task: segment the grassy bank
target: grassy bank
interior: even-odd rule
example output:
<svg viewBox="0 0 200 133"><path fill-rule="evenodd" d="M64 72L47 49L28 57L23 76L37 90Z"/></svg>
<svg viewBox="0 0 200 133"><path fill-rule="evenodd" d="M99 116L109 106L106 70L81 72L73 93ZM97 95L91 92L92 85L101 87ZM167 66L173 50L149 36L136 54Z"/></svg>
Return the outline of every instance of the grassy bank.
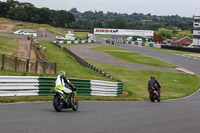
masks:
<svg viewBox="0 0 200 133"><path fill-rule="evenodd" d="M89 32L74 32L75 35L79 38L86 39L86 37L88 33Z"/></svg>
<svg viewBox="0 0 200 133"><path fill-rule="evenodd" d="M0 69L2 65L2 54L12 55L12 56L16 55L16 54L18 47L18 41L19 40L10 38L4 37L0 37Z"/></svg>
<svg viewBox="0 0 200 133"><path fill-rule="evenodd" d="M5 29L7 27L5 26L1 26L0 24L0 29Z"/></svg>
<svg viewBox="0 0 200 133"><path fill-rule="evenodd" d="M67 78L68 77L76 78L91 79L107 80L111 80L107 78L106 78L86 67L84 67L79 64L67 53L58 49L57 47L50 42L44 41L39 41L40 44L46 47L47 47L47 53L46 55L49 60L49 61L58 63L57 64L57 70L61 70L61 69L66 71Z"/></svg>
<svg viewBox="0 0 200 133"><path fill-rule="evenodd" d="M113 97L109 97L79 96L79 100L85 100L100 101L98 100L107 101L130 101L145 100L149 100L147 88L147 83L151 75L154 75L162 86L162 93L161 95L162 99L167 99L178 98L186 96L191 94L197 90L200 86L200 79L198 76L189 74L181 73L163 72L155 71L141 70L111 65L98 63L90 61L88 61L92 64L103 71L107 72L111 75L116 78L124 81L125 91L129 94L125 96ZM103 77L95 72L85 67L80 66L72 57L63 51L61 51L55 46L50 42L44 41L39 41L43 46L47 47L47 56L49 61L56 62L58 66L58 70L63 69L67 72L67 77L77 78L90 79L106 80L110 80L110 79ZM16 97L0 98L0 102L9 102L30 101L51 101L53 97L49 96L44 97L38 96L40 97ZM4 74L8 75L12 75L12 72L5 71ZM25 73L21 76L30 75ZM46 76L57 76L55 75L43 75ZM20 75L20 73L15 73L15 75Z"/></svg>
<svg viewBox="0 0 200 133"><path fill-rule="evenodd" d="M125 89L129 94L128 96L123 99L134 99L147 100L148 98L147 84L149 79L151 75L154 75L162 86L162 99L167 99L183 97L189 95L195 91L199 88L200 88L200 79L198 76L189 74L181 73L164 72L154 71L142 70L127 68L118 66L103 64L92 62L90 62L94 65L104 71L106 71L113 76L119 79L124 81L125 85Z"/></svg>
<svg viewBox="0 0 200 133"><path fill-rule="evenodd" d="M18 45L18 40L16 39L11 38L3 37L0 36L0 54L2 54L15 55L17 51Z"/></svg>
<svg viewBox="0 0 200 133"><path fill-rule="evenodd" d="M27 22L12 20L4 18L0 18L0 25L3 24L10 24L14 25L13 32L19 29L33 29L33 30L41 28L45 28L46 31L53 34L62 35L64 36L67 32L65 29L61 28L56 28L46 24L40 24Z"/></svg>
<svg viewBox="0 0 200 133"><path fill-rule="evenodd" d="M35 74L24 72L17 72L5 70L0 70L0 76L40 76L51 77L55 77L58 75L50 74Z"/></svg>
<svg viewBox="0 0 200 133"><path fill-rule="evenodd" d="M114 46L109 45L105 45L100 47L94 48L93 49L102 51L108 54L118 58L120 59L128 62L140 64L152 66L163 67L175 68L176 66L173 65L156 59L134 52L119 48Z"/></svg>
<svg viewBox="0 0 200 133"><path fill-rule="evenodd" d="M125 89L128 93L128 96L108 97L82 96L78 96L79 101L80 100L97 101L134 101L149 100L149 97L147 89L147 83L151 75L155 75L156 79L158 80L162 87L161 99L167 99L178 98L186 96L191 94L199 88L200 88L200 79L198 76L194 75L187 74L181 73L171 73L155 71L140 70L122 67L92 62L90 62L99 68L103 70L108 72L115 77L124 81ZM52 96L40 96L38 97L12 97L0 98L0 102L11 102L30 101L50 101L52 100Z"/></svg>

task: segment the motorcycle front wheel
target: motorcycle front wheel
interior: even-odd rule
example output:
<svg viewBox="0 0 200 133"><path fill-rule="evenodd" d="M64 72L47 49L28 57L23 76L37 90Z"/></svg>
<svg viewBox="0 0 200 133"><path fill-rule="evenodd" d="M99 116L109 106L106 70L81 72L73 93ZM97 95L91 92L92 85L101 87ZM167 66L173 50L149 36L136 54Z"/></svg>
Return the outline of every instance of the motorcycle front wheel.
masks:
<svg viewBox="0 0 200 133"><path fill-rule="evenodd" d="M55 96L53 100L53 104L54 108L57 112L61 112L63 109L63 103L62 105L60 97L56 96Z"/></svg>
<svg viewBox="0 0 200 133"><path fill-rule="evenodd" d="M77 98L74 97L74 95L73 93L71 100L72 98L72 105L73 103L72 108L73 111L77 111L79 107L79 104Z"/></svg>
<svg viewBox="0 0 200 133"><path fill-rule="evenodd" d="M78 101L76 98L74 101L74 104L72 108L73 111L77 111L79 106Z"/></svg>

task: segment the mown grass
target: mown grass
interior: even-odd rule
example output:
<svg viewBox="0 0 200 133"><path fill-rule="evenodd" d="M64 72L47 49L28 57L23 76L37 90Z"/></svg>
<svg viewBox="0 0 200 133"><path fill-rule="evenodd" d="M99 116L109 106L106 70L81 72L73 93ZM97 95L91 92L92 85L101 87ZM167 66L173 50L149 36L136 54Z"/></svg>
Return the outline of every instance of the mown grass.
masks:
<svg viewBox="0 0 200 133"><path fill-rule="evenodd" d="M65 36L66 33L67 35L67 30L63 28L58 28L45 24L40 24L27 22L12 20L4 18L0 18L0 25L1 23L4 24L14 24L15 26L12 30L13 30L13 32L20 29L31 29L35 30L33 29L45 28L46 31L50 33L58 35ZM75 35L79 37L78 38L86 39L86 37L88 33L89 32L74 32ZM5 28L5 26L0 26L0 30L2 28ZM15 25L18 25L21 24L24 26L17 26Z"/></svg>
<svg viewBox="0 0 200 133"><path fill-rule="evenodd" d="M108 54L118 58L120 59L128 62L140 64L152 66L161 67L175 68L176 66L173 65L151 57L139 54L139 53L134 52L119 48L114 46L108 45L105 45L103 46L95 48L92 49L96 50L99 50L104 52Z"/></svg>
<svg viewBox="0 0 200 133"><path fill-rule="evenodd" d="M18 46L18 41L19 40L10 38L4 37L0 37L0 69L2 65L2 54L12 55L12 56L16 55L17 50Z"/></svg>
<svg viewBox="0 0 200 133"><path fill-rule="evenodd" d="M1 26L0 24L0 29L5 29L7 27L5 26Z"/></svg>
<svg viewBox="0 0 200 133"><path fill-rule="evenodd" d="M198 76L194 75L187 74L181 73L174 73L164 72L154 71L140 70L122 67L92 62L91 63L93 64L104 71L109 71L109 75L110 74L115 77L124 81L124 85L125 89L128 93L128 95L126 96L111 97L89 96L78 96L79 101L80 100L95 101L134 101L149 100L149 97L147 89L147 83L151 75L155 75L156 79L158 80L162 87L161 99L163 100L183 97L189 95L195 91L199 88L200 88L200 79ZM53 97L49 96L38 96L36 97L2 97L0 98L0 102L4 102L5 103L10 102L31 101L51 101Z"/></svg>
<svg viewBox="0 0 200 133"><path fill-rule="evenodd" d="M98 68L108 73L114 77L118 79L123 80L125 84L125 90L129 93L127 96L113 97L108 97L78 96L79 100L103 100L107 101L114 100L132 101L139 100L148 100L147 83L151 75L155 75L162 87L162 99L167 99L183 97L188 95L192 93L200 87L200 78L195 75L186 74L182 73L171 73L155 71L140 70L111 65L103 64L89 61ZM47 47L47 58L51 61L57 63L58 70L65 70L67 74L67 77L74 78L92 79L103 80L111 80L106 78L87 68L79 65L71 56L63 51L61 51L55 46L49 42L43 41L39 41L43 46ZM132 61L133 56L139 60L146 60L138 63L144 63L149 60L149 59L140 55L130 54L131 52L120 49L109 45L105 47L99 47L101 51L109 52L118 58L118 56L124 56L120 59ZM1 97L0 102L9 102L32 101L46 101L53 100L51 96L42 97L44 96L40 96L38 97ZM0 75L11 76L15 75L16 76L51 76L55 77L57 75L42 75L25 73L21 73L1 70ZM1 50L7 54L15 54L16 47L12 53L10 50ZM20 24L22 22L18 22L9 20L9 24L10 23ZM55 31L60 33L58 34L66 34L62 31ZM9 48L11 47L14 48L14 46L5 45ZM3 42L7 43L12 39L9 38L9 40ZM152 60L152 62L159 62L156 60ZM0 43L0 47L5 43ZM54 31L53 27L50 31ZM42 25L34 27L37 28ZM149 66L149 63L145 64ZM3 21L8 21L4 19ZM9 44L14 44L13 42ZM1 23L2 19L0 18Z"/></svg>
<svg viewBox="0 0 200 133"><path fill-rule="evenodd" d="M53 100L53 96L29 96L23 97L23 96L21 97L0 97L0 103L6 103L19 102L24 101L28 102L37 101L51 101ZM142 99L135 98L125 97L110 97L94 96L78 96L78 100L81 101L135 101L144 100Z"/></svg>
<svg viewBox="0 0 200 133"><path fill-rule="evenodd" d="M28 23L26 24L24 25L26 26L15 26L13 29L14 31L20 29L34 29L45 28L46 31L53 34L65 36L64 35L68 32L62 28L56 28L46 24L38 24L32 23Z"/></svg>
<svg viewBox="0 0 200 133"><path fill-rule="evenodd" d="M0 54L2 54L15 55L17 51L18 45L18 40L16 39L4 37L0 37Z"/></svg>
<svg viewBox="0 0 200 133"><path fill-rule="evenodd" d="M46 41L39 41L40 44L46 47L47 47L47 53L46 55L49 60L49 61L58 63L57 64L57 70L65 70L66 72L67 77L75 78L92 79L107 80L111 80L109 79L104 77L97 73L86 67L84 67L79 64L67 53L62 50L62 51L60 50L54 45L50 42Z"/></svg>
<svg viewBox="0 0 200 133"><path fill-rule="evenodd" d="M34 101L47 101L54 100L52 98L54 97L46 96L42 97L44 96L36 96L38 97L34 96L33 97L29 96L26 96L24 97L0 97L0 102L3 103L7 103L18 102L25 101L29 102Z"/></svg>
<svg viewBox="0 0 200 133"><path fill-rule="evenodd" d="M154 75L161 85L162 87L162 99L166 99L177 98L183 97L189 95L195 91L199 88L200 88L200 79L198 76L189 74L182 73L164 72L155 71L141 70L111 65L97 63L89 61L90 62L100 69L104 71L108 71L112 76L116 78L124 81L125 85L125 89L129 94L125 99L132 99L147 100L148 98L147 84L149 79L151 75Z"/></svg>
<svg viewBox="0 0 200 133"><path fill-rule="evenodd" d="M86 39L88 32L72 32L79 38Z"/></svg>
<svg viewBox="0 0 200 133"><path fill-rule="evenodd" d="M14 26L13 30L12 28L13 32L19 29L31 29L35 30L33 29L45 28L46 31L51 33L54 34L60 35L64 36L67 32L65 29L61 28L56 28L46 24L40 24L27 22L12 20L4 18L0 18L0 24L11 24L16 25ZM19 25L20 23L22 26L15 26L17 25Z"/></svg>
<svg viewBox="0 0 200 133"><path fill-rule="evenodd" d="M107 38L107 35L95 35L101 38Z"/></svg>
<svg viewBox="0 0 200 133"><path fill-rule="evenodd" d="M0 70L0 76L40 76L51 77L55 77L58 75L52 74L35 74L24 72L18 72L7 70Z"/></svg>

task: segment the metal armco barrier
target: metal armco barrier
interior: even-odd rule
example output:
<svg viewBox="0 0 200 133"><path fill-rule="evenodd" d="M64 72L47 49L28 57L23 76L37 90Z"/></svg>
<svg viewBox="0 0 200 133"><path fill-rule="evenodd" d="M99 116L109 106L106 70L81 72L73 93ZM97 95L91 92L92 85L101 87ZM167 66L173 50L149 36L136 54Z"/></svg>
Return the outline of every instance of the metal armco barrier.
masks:
<svg viewBox="0 0 200 133"><path fill-rule="evenodd" d="M53 43L60 44L73 44L86 43L94 43L96 41L92 40L88 40L76 41L69 41L63 40L65 41L60 41L56 40L58 41L53 41Z"/></svg>
<svg viewBox="0 0 200 133"><path fill-rule="evenodd" d="M0 76L0 96L39 96L51 95L50 93L50 89L55 87L55 83L56 77L48 77L28 76ZM78 95L82 95L101 96L119 96L117 95L123 94L122 93L124 89L124 83L122 82L115 82L96 80L78 79L72 78L68 78L77 89L78 93Z"/></svg>
<svg viewBox="0 0 200 133"><path fill-rule="evenodd" d="M162 45L161 48L165 49L178 50L182 51L193 52L200 53L200 46L199 48L195 48L183 47L170 46L166 45Z"/></svg>
<svg viewBox="0 0 200 133"><path fill-rule="evenodd" d="M65 47L63 47L60 45L54 42L52 42L53 44L61 50L63 49L66 53L70 54L77 62L83 66L87 67L98 73L111 79L115 80L115 78L103 71L97 68L91 64L80 57L74 53L69 49ZM122 82L121 80L120 82Z"/></svg>

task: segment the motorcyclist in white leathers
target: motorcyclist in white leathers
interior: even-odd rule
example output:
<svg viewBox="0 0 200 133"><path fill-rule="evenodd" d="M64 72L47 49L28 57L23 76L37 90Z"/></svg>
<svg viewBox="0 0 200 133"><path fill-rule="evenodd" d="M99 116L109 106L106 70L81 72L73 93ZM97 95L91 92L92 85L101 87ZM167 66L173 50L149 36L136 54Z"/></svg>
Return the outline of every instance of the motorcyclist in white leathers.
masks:
<svg viewBox="0 0 200 133"><path fill-rule="evenodd" d="M56 86L62 86L61 90L68 94L67 100L70 100L72 93L73 95L73 90L77 90L76 89L68 79L66 79L65 75L66 77L66 75L65 71L61 70L60 72L59 70L59 75L57 76L56 83L55 82ZM66 87L67 84L68 87Z"/></svg>

